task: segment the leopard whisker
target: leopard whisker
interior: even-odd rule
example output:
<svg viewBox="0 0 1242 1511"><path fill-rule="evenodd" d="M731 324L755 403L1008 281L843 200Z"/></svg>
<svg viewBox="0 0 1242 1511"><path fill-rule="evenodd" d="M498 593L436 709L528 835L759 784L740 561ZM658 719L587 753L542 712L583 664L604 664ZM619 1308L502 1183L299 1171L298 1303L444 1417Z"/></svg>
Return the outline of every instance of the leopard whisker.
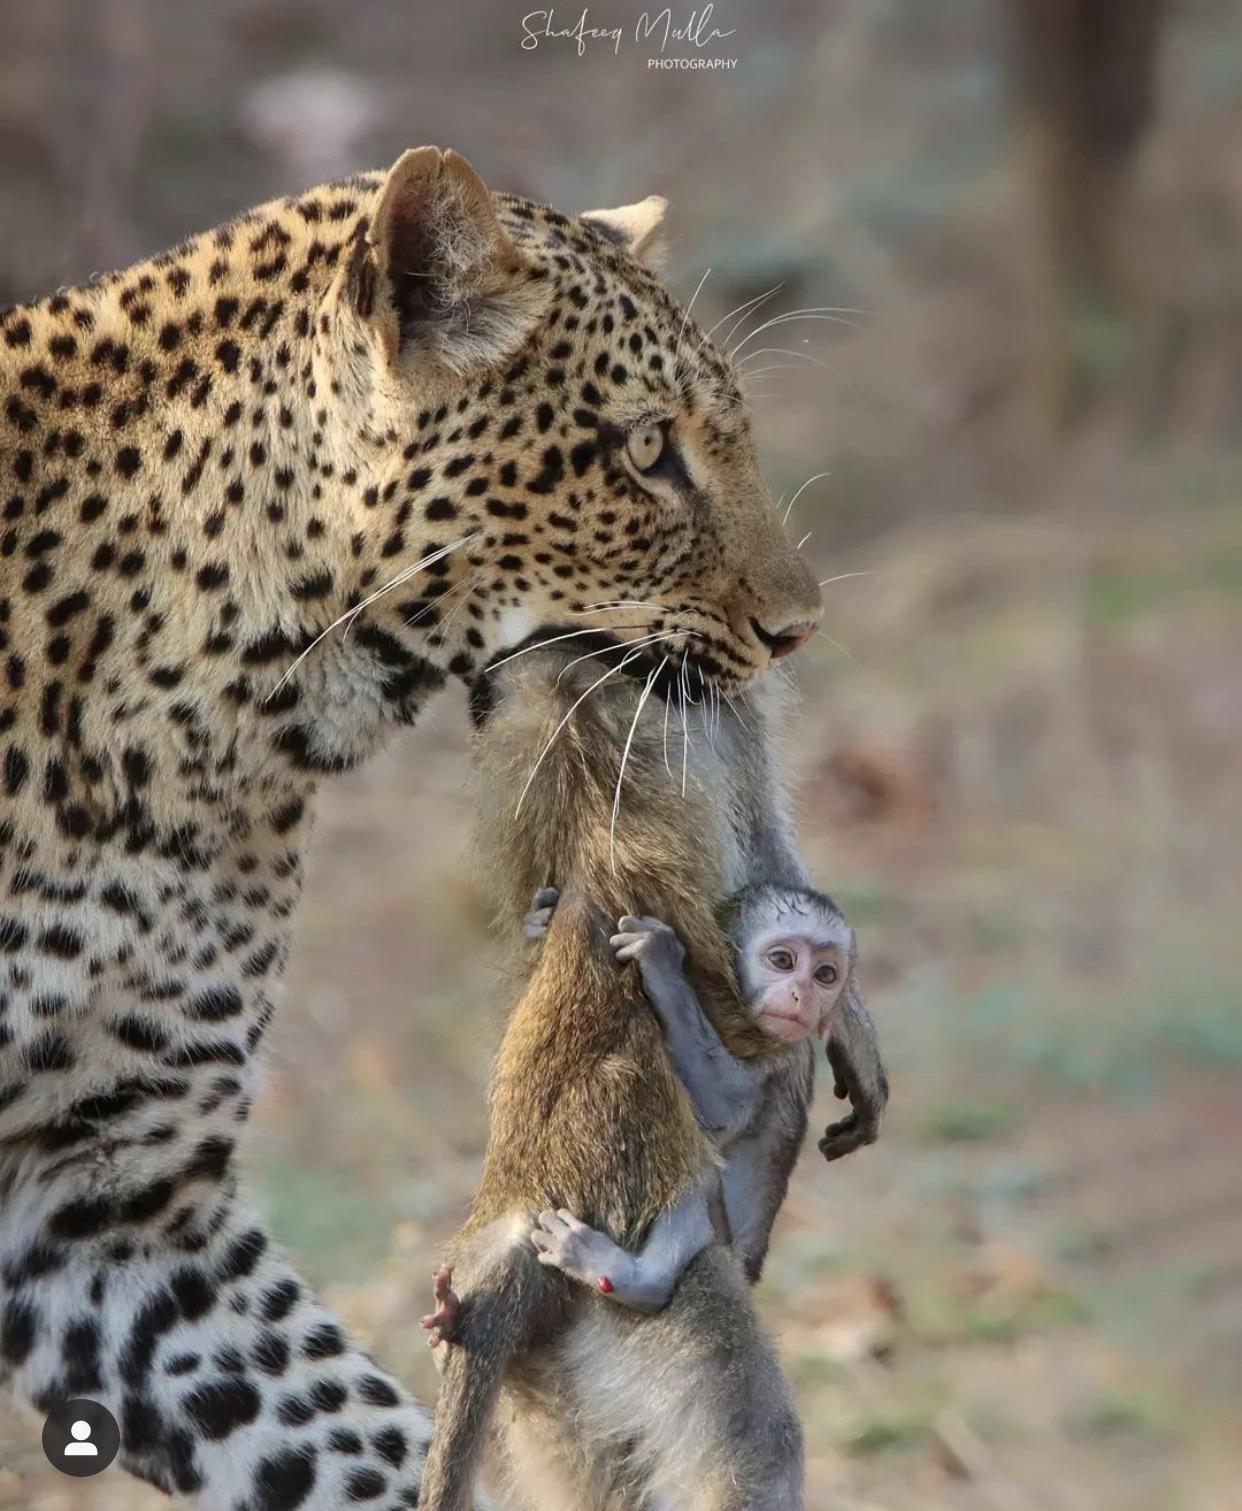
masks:
<svg viewBox="0 0 1242 1511"><path fill-rule="evenodd" d="M738 353L750 342L767 330L802 320L816 320L843 325L857 331L863 329L855 322L841 317L850 314L866 315L866 311L844 307L806 307L774 316L754 328L729 351L730 358L736 361Z"/></svg>
<svg viewBox="0 0 1242 1511"><path fill-rule="evenodd" d="M739 325L743 323L749 314L783 289L785 283L781 282L771 289L736 306L720 319L706 334L706 338L710 340L721 325L735 316L739 317L723 338L720 344L726 346Z"/></svg>
<svg viewBox="0 0 1242 1511"><path fill-rule="evenodd" d="M403 622L405 627L409 627L419 622L435 609L444 604L447 600L467 586L473 587L477 583L483 569L479 568L470 576L455 584L438 597L434 599L417 612Z"/></svg>
<svg viewBox="0 0 1242 1511"><path fill-rule="evenodd" d="M669 659L667 654L655 669L650 673L638 702L622 753L610 822L609 842L610 866L613 876L616 876L615 844L616 828L620 805L623 780L628 757L640 717L652 691L656 679Z"/></svg>
<svg viewBox="0 0 1242 1511"><path fill-rule="evenodd" d="M764 375L783 371L796 369L796 363L785 362L770 364L761 368L748 371L742 374L743 381L749 384L753 380ZM743 359L744 362L749 359Z"/></svg>
<svg viewBox="0 0 1242 1511"><path fill-rule="evenodd" d="M572 667L583 661L606 654L615 649L630 646L646 646L651 644L674 639L678 633L692 633L673 628L673 629L626 641L619 642L618 646L608 645L584 654L569 661L557 677L558 684ZM638 626L630 626L634 628L642 628Z"/></svg>
<svg viewBox="0 0 1242 1511"><path fill-rule="evenodd" d="M680 364L682 343L689 323L694 305L712 270L711 266L707 267L683 313L683 318L674 351L674 364L675 368Z"/></svg>
<svg viewBox="0 0 1242 1511"><path fill-rule="evenodd" d="M821 630L817 630L816 634L818 638L822 638L842 654L852 661L856 660L853 654L843 645Z"/></svg>
<svg viewBox="0 0 1242 1511"><path fill-rule="evenodd" d="M664 700L664 712L662 742L663 758L667 773L671 780L673 775L669 761L668 748L668 730L669 714L671 703L671 697L666 696Z"/></svg>
<svg viewBox="0 0 1242 1511"><path fill-rule="evenodd" d="M453 605L444 620L435 626L435 632L442 635L460 616L470 600L471 594L484 574L489 568L489 564L483 563L469 576L448 590L436 603L442 604L460 591L461 595Z"/></svg>
<svg viewBox="0 0 1242 1511"><path fill-rule="evenodd" d="M821 589L826 586L840 581L874 575L874 568L866 570L842 573L819 582L818 585Z"/></svg>
<svg viewBox="0 0 1242 1511"><path fill-rule="evenodd" d="M797 490L791 499L784 516L783 522L787 524L798 499L805 490L814 483L832 475L829 469L808 478Z"/></svg>
<svg viewBox="0 0 1242 1511"><path fill-rule="evenodd" d="M418 572L433 564L477 538L477 531L435 551L398 573L393 579L371 594L359 604L332 621L293 662L266 696L264 702L270 701L323 639L340 624L353 619L380 598L414 576Z"/></svg>
<svg viewBox="0 0 1242 1511"><path fill-rule="evenodd" d="M493 671L504 665L525 655L563 641L601 633L596 627L584 627L583 629L550 637L519 649L500 659L489 664L488 670ZM623 629L640 628L642 626L619 626Z"/></svg>
<svg viewBox="0 0 1242 1511"><path fill-rule="evenodd" d="M722 692L721 695L730 708L739 725L745 730L749 732L749 727L743 718L737 706L727 693ZM786 669L781 669L785 672L787 679L791 676Z"/></svg>
<svg viewBox="0 0 1242 1511"><path fill-rule="evenodd" d="M600 612L625 608L637 608L655 610L659 611L665 609L666 605L635 600L617 600L615 601L606 601L579 609L568 610L575 615L582 615L593 612Z"/></svg>
<svg viewBox="0 0 1242 1511"><path fill-rule="evenodd" d="M739 364L739 372L744 366L746 361L766 355L781 355L791 357L816 366L829 373L852 392L857 392L856 387L840 370L829 363L806 352L787 348L761 348L752 353ZM742 371L743 380L748 376Z"/></svg>
<svg viewBox="0 0 1242 1511"><path fill-rule="evenodd" d="M526 795L541 765L561 732L578 707L601 685L622 670L631 661L641 654L641 648L630 652L617 666L611 668L576 699L557 726L534 764L520 795L514 814L515 819L520 812Z"/></svg>
<svg viewBox="0 0 1242 1511"><path fill-rule="evenodd" d="M686 669L687 665L684 653L680 668L680 710L682 726L682 766L681 795L684 801L686 791L688 758L690 738L688 723Z"/></svg>

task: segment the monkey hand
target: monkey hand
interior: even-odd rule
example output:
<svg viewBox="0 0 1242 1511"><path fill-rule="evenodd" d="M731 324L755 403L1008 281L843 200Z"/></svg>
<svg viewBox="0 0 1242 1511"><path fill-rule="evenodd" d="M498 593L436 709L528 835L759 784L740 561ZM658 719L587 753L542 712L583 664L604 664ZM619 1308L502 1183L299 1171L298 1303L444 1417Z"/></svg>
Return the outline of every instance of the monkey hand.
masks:
<svg viewBox="0 0 1242 1511"><path fill-rule="evenodd" d="M544 939L559 900L559 891L551 886L537 889L532 898L532 905L523 922L523 934L529 940L538 942Z"/></svg>
<svg viewBox="0 0 1242 1511"><path fill-rule="evenodd" d="M422 1327L428 1331L428 1343L434 1352L437 1369L442 1368L445 1350L440 1346L453 1341L456 1331L460 1302L452 1287L453 1267L446 1265L435 1270L433 1278L433 1295L437 1309L420 1319Z"/></svg>
<svg viewBox="0 0 1242 1511"><path fill-rule="evenodd" d="M617 932L609 940L619 963L633 960L637 962L644 982L648 987L681 976L686 950L673 929L659 919L626 915L619 919Z"/></svg>

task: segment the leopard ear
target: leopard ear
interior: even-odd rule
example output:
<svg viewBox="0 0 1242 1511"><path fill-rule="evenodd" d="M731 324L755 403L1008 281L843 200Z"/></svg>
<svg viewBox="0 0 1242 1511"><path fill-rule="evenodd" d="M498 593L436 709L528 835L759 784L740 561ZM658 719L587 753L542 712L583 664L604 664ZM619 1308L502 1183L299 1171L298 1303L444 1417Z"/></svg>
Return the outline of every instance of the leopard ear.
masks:
<svg viewBox="0 0 1242 1511"><path fill-rule="evenodd" d="M585 211L582 218L590 221L638 260L654 268L662 263L666 248L662 227L669 203L664 197L652 195L634 204L612 209Z"/></svg>
<svg viewBox="0 0 1242 1511"><path fill-rule="evenodd" d="M412 352L433 352L456 372L497 362L522 343L539 301L533 274L498 221L488 189L468 161L456 153L426 146L404 152L389 171L366 239L381 293L368 299L364 288L358 312L378 327L390 364Z"/></svg>

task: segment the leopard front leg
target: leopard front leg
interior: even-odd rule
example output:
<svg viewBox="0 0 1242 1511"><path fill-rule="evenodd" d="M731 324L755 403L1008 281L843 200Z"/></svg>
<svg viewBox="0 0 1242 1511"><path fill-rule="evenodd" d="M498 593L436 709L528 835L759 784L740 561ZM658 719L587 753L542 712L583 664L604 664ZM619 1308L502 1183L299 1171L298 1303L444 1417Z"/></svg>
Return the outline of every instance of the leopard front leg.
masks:
<svg viewBox="0 0 1242 1511"><path fill-rule="evenodd" d="M194 1170L130 1183L122 1167L101 1184L98 1149L85 1163L29 1154L3 1171L7 1191L0 1218L0 1375L42 1415L60 1401L83 1395L106 1405L121 1426L123 1467L168 1492L189 1496L208 1511L279 1511L297 1507L321 1511L361 1502L387 1508L417 1505L431 1417L348 1336L272 1244L261 1222L235 1196L236 1175L227 1157L208 1173L209 1149Z"/></svg>

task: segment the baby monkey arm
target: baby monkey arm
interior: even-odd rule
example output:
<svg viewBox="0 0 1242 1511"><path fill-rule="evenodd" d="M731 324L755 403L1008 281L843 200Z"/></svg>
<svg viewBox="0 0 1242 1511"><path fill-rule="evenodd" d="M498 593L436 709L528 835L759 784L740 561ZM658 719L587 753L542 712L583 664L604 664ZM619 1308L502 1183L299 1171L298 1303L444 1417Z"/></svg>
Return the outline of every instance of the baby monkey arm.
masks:
<svg viewBox="0 0 1242 1511"><path fill-rule="evenodd" d="M719 1186L714 1174L685 1193L675 1206L654 1223L642 1252L633 1255L565 1210L541 1212L530 1236L540 1262L560 1270L624 1306L645 1313L659 1312L667 1305L684 1270L698 1254L719 1236L712 1218L712 1190Z"/></svg>
<svg viewBox="0 0 1242 1511"><path fill-rule="evenodd" d="M757 1067L731 1056L708 1019L684 971L685 948L671 927L656 918L627 916L619 919L619 932L610 938L618 962L637 961L648 1001L660 1023L671 1060L692 1101L698 1119L724 1149L741 1132L752 1125L763 1101L764 1073Z"/></svg>
<svg viewBox="0 0 1242 1511"><path fill-rule="evenodd" d="M724 1146L755 1120L763 1098L763 1072L731 1056L705 1014L684 972L685 949L675 932L660 920L648 917L623 916L611 941L618 962L635 961L639 968L645 993L661 1027L674 1068L690 1096L698 1121ZM525 938L537 942L544 938L560 897L555 888L547 887L537 890L523 924Z"/></svg>

